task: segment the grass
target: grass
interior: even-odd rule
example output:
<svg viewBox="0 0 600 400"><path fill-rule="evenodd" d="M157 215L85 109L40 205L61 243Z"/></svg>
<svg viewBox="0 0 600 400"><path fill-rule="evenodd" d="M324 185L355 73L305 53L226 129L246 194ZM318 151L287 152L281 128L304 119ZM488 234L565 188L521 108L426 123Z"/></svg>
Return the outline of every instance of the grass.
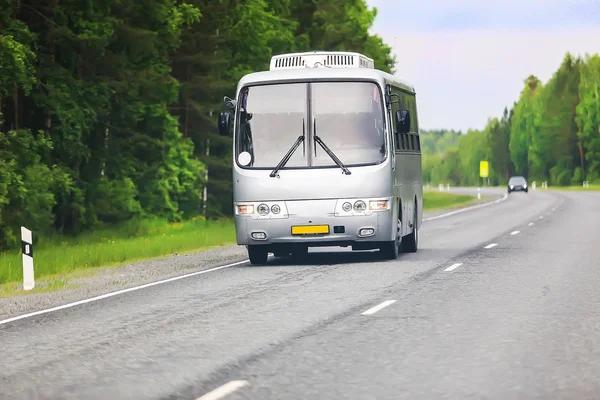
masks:
<svg viewBox="0 0 600 400"><path fill-rule="evenodd" d="M73 238L57 237L50 239L41 238L35 245L34 256L34 265L36 280L46 277L62 276L83 269L112 266L145 259L233 244L235 240L234 226L231 221L212 222L197 219L179 223L168 224L161 221L149 221L133 222L115 227L96 230ZM22 281L22 260L20 250L10 252L0 253L0 283Z"/></svg>
<svg viewBox="0 0 600 400"><path fill-rule="evenodd" d="M177 223L168 224L163 221L134 221L114 227L101 228L75 237L56 236L52 238L39 237L35 244L35 262L36 292L56 290L66 285L64 278L84 275L100 267L109 267L156 257L166 256L175 253L186 253L235 243L235 233L233 223L228 220L213 222L198 219ZM15 295L22 280L22 260L20 250L0 253L0 297ZM424 192L424 210L434 210L453 207L473 200L474 196L428 191Z"/></svg>
<svg viewBox="0 0 600 400"><path fill-rule="evenodd" d="M423 207L424 211L438 210L441 209L452 208L455 206L462 205L477 198L475 196L443 192L431 191L424 191L423 202Z"/></svg>
<svg viewBox="0 0 600 400"><path fill-rule="evenodd" d="M600 184L590 184L589 187L585 188L581 185L573 186L549 186L548 188L549 190L562 191L600 191ZM544 190L544 189L538 186L537 189L540 190Z"/></svg>

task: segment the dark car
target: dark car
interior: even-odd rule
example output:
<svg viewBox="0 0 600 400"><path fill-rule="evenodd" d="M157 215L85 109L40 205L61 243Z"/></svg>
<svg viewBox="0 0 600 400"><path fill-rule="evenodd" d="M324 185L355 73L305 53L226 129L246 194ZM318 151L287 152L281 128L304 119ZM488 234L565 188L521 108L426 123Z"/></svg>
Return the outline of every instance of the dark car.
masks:
<svg viewBox="0 0 600 400"><path fill-rule="evenodd" d="M509 179L508 186L508 193L510 193L514 191L523 191L527 193L528 193L528 186L527 182L525 178L521 176L514 176Z"/></svg>

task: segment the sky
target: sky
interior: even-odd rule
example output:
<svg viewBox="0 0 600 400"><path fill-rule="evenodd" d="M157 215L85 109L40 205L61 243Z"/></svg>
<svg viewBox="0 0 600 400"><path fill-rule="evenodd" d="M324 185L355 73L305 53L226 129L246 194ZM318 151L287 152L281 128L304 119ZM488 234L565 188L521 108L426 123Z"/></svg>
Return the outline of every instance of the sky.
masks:
<svg viewBox="0 0 600 400"><path fill-rule="evenodd" d="M402 0L367 0L368 6L377 8L378 13L371 31L381 37L394 51L397 60L396 75L416 87L420 129L453 129L458 130L483 129L489 117L500 117L505 107L509 107L518 99L526 78L532 73L546 83L559 67L567 52L577 55L600 53L600 0L458 0L453 1L433 0L406 1Z"/></svg>

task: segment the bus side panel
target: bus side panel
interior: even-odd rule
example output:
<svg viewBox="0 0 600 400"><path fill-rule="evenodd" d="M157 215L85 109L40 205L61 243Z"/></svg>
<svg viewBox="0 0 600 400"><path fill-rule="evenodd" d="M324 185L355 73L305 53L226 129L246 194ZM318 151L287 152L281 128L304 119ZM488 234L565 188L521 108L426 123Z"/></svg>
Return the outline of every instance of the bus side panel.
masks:
<svg viewBox="0 0 600 400"><path fill-rule="evenodd" d="M396 166L394 174L394 187L395 195L400 197L402 204L402 208L403 236L412 232L408 222L413 222L414 202L417 198L418 214L422 214L422 187L420 184L421 169L420 154L396 152ZM422 218L417 214L417 220L420 224L419 218Z"/></svg>

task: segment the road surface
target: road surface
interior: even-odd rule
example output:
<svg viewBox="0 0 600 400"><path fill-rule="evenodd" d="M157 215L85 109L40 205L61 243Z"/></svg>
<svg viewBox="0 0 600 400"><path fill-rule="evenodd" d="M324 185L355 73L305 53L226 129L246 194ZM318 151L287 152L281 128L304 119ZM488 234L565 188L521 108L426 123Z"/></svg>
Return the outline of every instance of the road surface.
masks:
<svg viewBox="0 0 600 400"><path fill-rule="evenodd" d="M512 193L505 202L425 222L420 233L420 250L414 254L402 254L397 261L380 261L374 253L316 252L302 265L276 259L263 267L237 265L63 309L6 323L0 322L0 399L342 399L430 399L482 398L575 399L598 398L600 391L600 192L548 192Z"/></svg>

